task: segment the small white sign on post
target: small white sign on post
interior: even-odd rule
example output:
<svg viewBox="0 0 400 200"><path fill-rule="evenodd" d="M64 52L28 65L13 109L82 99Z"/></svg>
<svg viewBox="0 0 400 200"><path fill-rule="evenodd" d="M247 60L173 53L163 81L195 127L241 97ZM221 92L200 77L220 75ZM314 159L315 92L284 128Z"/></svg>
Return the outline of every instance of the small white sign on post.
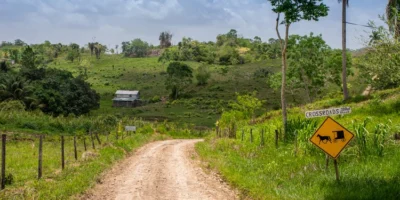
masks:
<svg viewBox="0 0 400 200"><path fill-rule="evenodd" d="M349 107L343 107L341 108L332 108L320 110L308 111L305 112L305 117L308 118L323 117L335 115L342 115L351 113L351 108Z"/></svg>
<svg viewBox="0 0 400 200"><path fill-rule="evenodd" d="M125 131L128 131L126 132L131 131L136 132L136 126L125 126Z"/></svg>

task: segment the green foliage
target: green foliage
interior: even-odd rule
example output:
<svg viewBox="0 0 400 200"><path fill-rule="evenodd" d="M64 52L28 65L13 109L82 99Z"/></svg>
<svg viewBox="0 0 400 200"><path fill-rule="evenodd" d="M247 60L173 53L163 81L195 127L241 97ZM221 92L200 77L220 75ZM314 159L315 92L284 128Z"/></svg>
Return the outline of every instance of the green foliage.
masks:
<svg viewBox="0 0 400 200"><path fill-rule="evenodd" d="M329 47L328 46L323 39L321 35L315 37L312 32L309 36L304 36L292 35L289 37L288 48L288 55L290 68L288 70L288 75L289 79L293 78L296 79L296 84L292 84L289 86L296 88L304 88L310 102L313 101L312 97L317 95L323 87L325 83L325 75L326 73L324 65L324 58Z"/></svg>
<svg viewBox="0 0 400 200"><path fill-rule="evenodd" d="M3 78L3 80L0 80L0 100L3 101L10 101L8 100L20 101L24 103L27 109L36 107L35 106L36 100L34 96L33 95L33 89L35 89L31 86L29 81L24 80L21 76L8 74L8 76Z"/></svg>
<svg viewBox="0 0 400 200"><path fill-rule="evenodd" d="M309 138L311 138L313 131L315 131L317 127L318 126L317 121L310 119L305 119L302 117L297 117L299 118L290 119L288 120L287 129L283 137L284 142L293 142L296 138L297 136L297 140L300 141L300 142L302 146L308 148L307 143L309 143Z"/></svg>
<svg viewBox="0 0 400 200"><path fill-rule="evenodd" d="M21 55L21 62L22 66L28 68L32 68L36 67L38 63L37 62L37 58L34 51L33 50L30 46L27 46L23 51Z"/></svg>
<svg viewBox="0 0 400 200"><path fill-rule="evenodd" d="M61 115L70 115L68 114L80 115L88 113L91 110L99 108L99 103L100 97L97 92L90 88L90 85L86 82L80 77L73 77L71 73L66 71L51 69L46 70L46 75L43 79L36 82L37 86L36 87L35 95L42 104L41 109L43 112L51 114L55 116Z"/></svg>
<svg viewBox="0 0 400 200"><path fill-rule="evenodd" d="M150 102L154 103L162 101L161 100L160 96L157 95L153 97L150 101Z"/></svg>
<svg viewBox="0 0 400 200"><path fill-rule="evenodd" d="M339 87L342 88L342 75L341 77L342 69L342 50L340 49L334 49L329 51L325 54L324 65L325 77L327 81L333 83ZM347 56L346 55L347 61L346 67L347 73L347 75L350 76L354 75L353 68L352 54L350 52L346 52Z"/></svg>
<svg viewBox="0 0 400 200"><path fill-rule="evenodd" d="M391 38L387 32L382 39L372 44L365 55L361 56L357 61L359 67L361 72L360 77L362 77L364 81L372 85L372 87L379 90L384 89L395 88L400 86L400 73L398 73L400 70L400 45L398 41Z"/></svg>
<svg viewBox="0 0 400 200"><path fill-rule="evenodd" d="M181 92L186 86L192 82L192 76L193 78L192 72L193 70L186 64L178 62L173 62L168 65L167 71L168 77L166 80L165 85L166 85L166 89L171 90L171 94L170 95L173 99L177 99L179 96Z"/></svg>
<svg viewBox="0 0 400 200"><path fill-rule="evenodd" d="M197 80L197 84L200 85L206 85L208 81L211 76L211 74L208 69L208 66L205 64L203 64L199 66L196 71L196 75L195 76Z"/></svg>
<svg viewBox="0 0 400 200"><path fill-rule="evenodd" d="M161 32L159 37L160 45L161 48L167 48L171 46L172 44L172 36L173 36L170 32L166 31L162 32Z"/></svg>
<svg viewBox="0 0 400 200"><path fill-rule="evenodd" d="M7 63L5 61L1 61L3 62L0 62L0 69L1 71L6 73L7 72L9 71L9 67Z"/></svg>
<svg viewBox="0 0 400 200"><path fill-rule="evenodd" d="M18 100L12 100L10 101L4 101L0 102L0 111L24 111L25 109L25 104L22 102Z"/></svg>
<svg viewBox="0 0 400 200"><path fill-rule="evenodd" d="M380 123L375 126L373 134L373 148L378 156L383 157L384 153L384 149L386 144L388 134L389 134L391 129L389 125L390 124L386 124Z"/></svg>
<svg viewBox="0 0 400 200"><path fill-rule="evenodd" d="M206 160L209 164L210 168L218 170L225 179L237 187L245 199L372 199L396 199L398 195L399 183L398 172L400 153L398 146L398 141L391 137L393 133L398 133L399 129L400 116L394 108L398 105L400 90L398 88L375 93L379 98L357 104L351 103L344 105L340 97L290 109L290 113L293 117L289 118L287 136L283 135L279 137L278 147L275 146L274 131L282 127L281 118L278 111L269 112L258 119L258 123L245 125L244 121L239 120L235 121L239 128L236 132L236 139L220 138L214 135L206 138L205 142L196 144L196 149L202 159ZM337 105L348 106L352 107L352 114L333 118L356 135L342 152L338 160L340 173L340 185L335 179L335 173L331 159L327 169L325 165L325 153L311 143L309 139L321 123L323 119L304 119L304 111L323 108L337 101L342 103ZM264 146L260 146L262 130L266 130ZM253 143L250 142L250 128L253 134ZM241 137L242 129L244 134L243 141ZM297 141L293 140L297 135Z"/></svg>
<svg viewBox="0 0 400 200"><path fill-rule="evenodd" d="M232 103L229 105L233 108L232 109L243 113L244 119L248 119L253 118L256 110L260 109L265 102L265 100L260 100L257 98L256 97L257 93L255 90L252 94L248 94L242 95L236 94L237 96L237 101L233 103Z"/></svg>
<svg viewBox="0 0 400 200"><path fill-rule="evenodd" d="M231 65L250 63L257 61L269 59L275 59L280 53L280 45L278 40L271 39L267 42L262 42L260 38L256 36L254 40L247 38L239 37L236 30L232 29L227 33L218 35L216 43L212 42L200 42L191 38L184 37L181 42L179 42L177 46L172 46L164 50L159 58L159 62L180 61L191 61L202 62L210 64Z"/></svg>
<svg viewBox="0 0 400 200"><path fill-rule="evenodd" d="M150 47L148 43L138 38L139 39L135 39L130 42L123 42L122 45L122 54L123 52L126 57L145 57L148 55L148 51Z"/></svg>
<svg viewBox="0 0 400 200"><path fill-rule="evenodd" d="M288 24L294 23L303 20L308 20L308 21L312 20L316 21L320 18L328 15L329 8L325 4L321 3L323 0L315 0L311 1L303 0L299 1L293 0L269 0L273 8L272 10L276 13L284 13L285 17L282 23Z"/></svg>

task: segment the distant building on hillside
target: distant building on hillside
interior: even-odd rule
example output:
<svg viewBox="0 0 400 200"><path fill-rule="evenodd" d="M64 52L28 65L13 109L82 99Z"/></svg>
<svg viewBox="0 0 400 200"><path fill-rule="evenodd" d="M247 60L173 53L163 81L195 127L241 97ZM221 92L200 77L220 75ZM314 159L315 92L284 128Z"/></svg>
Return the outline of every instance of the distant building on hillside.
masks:
<svg viewBox="0 0 400 200"><path fill-rule="evenodd" d="M117 90L115 94L115 96L112 100L113 102L113 107L135 107L140 106L140 95L139 91L120 90Z"/></svg>

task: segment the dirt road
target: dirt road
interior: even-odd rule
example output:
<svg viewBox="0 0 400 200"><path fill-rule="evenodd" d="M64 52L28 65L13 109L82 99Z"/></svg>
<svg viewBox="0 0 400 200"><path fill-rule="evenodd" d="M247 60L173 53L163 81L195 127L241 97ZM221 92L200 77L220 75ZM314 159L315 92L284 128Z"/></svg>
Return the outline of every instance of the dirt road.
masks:
<svg viewBox="0 0 400 200"><path fill-rule="evenodd" d="M103 180L82 199L114 199L123 200L138 199L143 200L158 199L166 199L170 200L175 199L201 200L212 199L237 199L237 195L216 175L212 173L205 173L200 166L194 150L194 144L202 140L170 140L151 143L141 148L132 156L120 163L107 173Z"/></svg>

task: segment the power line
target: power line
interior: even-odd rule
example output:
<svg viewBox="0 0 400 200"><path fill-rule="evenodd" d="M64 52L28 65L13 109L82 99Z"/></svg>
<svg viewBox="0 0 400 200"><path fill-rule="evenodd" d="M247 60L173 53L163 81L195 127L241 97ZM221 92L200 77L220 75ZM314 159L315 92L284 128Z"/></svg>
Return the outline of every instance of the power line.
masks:
<svg viewBox="0 0 400 200"><path fill-rule="evenodd" d="M367 25L363 25L349 22L346 22L346 24L354 25L359 26L361 26L369 28L374 28L371 26Z"/></svg>

